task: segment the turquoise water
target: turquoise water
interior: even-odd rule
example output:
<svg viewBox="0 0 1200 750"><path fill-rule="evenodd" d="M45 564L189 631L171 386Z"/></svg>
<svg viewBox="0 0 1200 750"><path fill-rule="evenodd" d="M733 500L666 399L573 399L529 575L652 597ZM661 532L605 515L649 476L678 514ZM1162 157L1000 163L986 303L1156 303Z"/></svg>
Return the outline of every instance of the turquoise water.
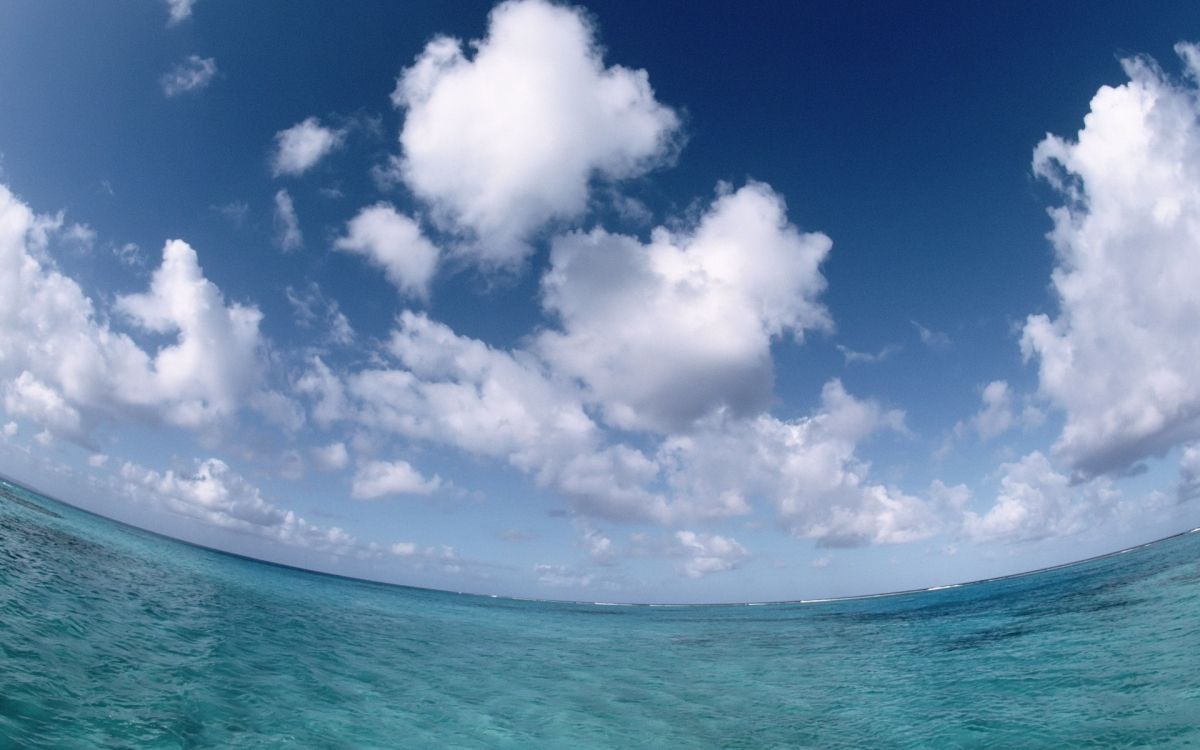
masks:
<svg viewBox="0 0 1200 750"><path fill-rule="evenodd" d="M1031 575L920 593L826 603L679 607L605 606L503 600L402 588L306 573L208 551L130 529L0 483L0 748L160 747L164 748L585 747L1165 747L1200 746L1200 533L1184 535L1115 556Z"/></svg>

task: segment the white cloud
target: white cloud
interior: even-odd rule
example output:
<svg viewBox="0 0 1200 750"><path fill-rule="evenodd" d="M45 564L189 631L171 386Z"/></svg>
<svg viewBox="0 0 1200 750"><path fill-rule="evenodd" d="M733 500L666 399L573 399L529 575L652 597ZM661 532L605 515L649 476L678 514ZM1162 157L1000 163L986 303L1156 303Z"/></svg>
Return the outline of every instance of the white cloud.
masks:
<svg viewBox="0 0 1200 750"><path fill-rule="evenodd" d="M168 26L174 26L189 18L192 14L194 5L197 0L166 0L169 15L168 22Z"/></svg>
<svg viewBox="0 0 1200 750"><path fill-rule="evenodd" d="M392 100L407 112L400 137L403 153L399 168L408 187L431 206L443 227L464 235L462 251L486 266L517 263L529 253L528 239L545 221L578 216L586 210L592 177L615 180L640 174L670 157L679 120L672 110L656 102L645 71L605 66L590 23L581 11L538 0L525 0L500 4L491 12L487 37L469 45L474 53L469 59L460 40L436 37L400 77Z"/></svg>
<svg viewBox="0 0 1200 750"><path fill-rule="evenodd" d="M88 465L94 468L103 468L107 463L109 459L109 455L102 453L92 453L87 460Z"/></svg>
<svg viewBox="0 0 1200 750"><path fill-rule="evenodd" d="M843 345L837 345L837 349L843 356L847 365L860 363L865 364L876 364L884 361L892 356L902 350L902 346L895 344L890 344L883 347L876 353L857 351Z"/></svg>
<svg viewBox="0 0 1200 750"><path fill-rule="evenodd" d="M10 438L16 436L19 430L18 424L14 421L8 421L3 426L2 433L5 437Z"/></svg>
<svg viewBox="0 0 1200 750"><path fill-rule="evenodd" d="M752 182L734 193L723 189L693 231L673 233L662 227L653 232L649 246L633 238L597 230L558 237L553 244L550 267L543 280L544 306L558 317L562 328L545 332L537 339L538 352L557 368L584 382L609 423L619 427L665 431L682 429L715 410L727 409L738 416L758 413L768 406L774 389L770 341L787 333L799 339L806 331L831 329L829 314L817 299L827 283L818 268L832 244L824 234L802 234L787 221L784 201L765 184Z"/></svg>
<svg viewBox="0 0 1200 750"><path fill-rule="evenodd" d="M158 472L127 461L118 474L125 494L173 512L222 528L259 535L286 544L339 554L351 551L358 543L354 537L338 527L324 528L313 525L291 511L281 508L266 500L259 489L234 471L220 459L211 458L196 462L194 473L180 474L173 470Z"/></svg>
<svg viewBox="0 0 1200 750"><path fill-rule="evenodd" d="M422 233L416 221L399 213L389 204L381 203L363 209L347 223L347 235L334 241L337 249L362 255L385 272L386 278L403 293L415 297L424 298L428 296L429 286L437 267L439 251Z"/></svg>
<svg viewBox="0 0 1200 750"><path fill-rule="evenodd" d="M1035 451L1015 462L1001 465L1001 486L995 504L983 515L966 510L962 528L968 538L981 542L1017 542L1072 535L1099 526L1100 522L1119 509L1120 495L1108 479L1102 477L1074 487L1067 476L1056 471L1042 453Z"/></svg>
<svg viewBox="0 0 1200 750"><path fill-rule="evenodd" d="M1179 502L1186 502L1200 497L1200 445L1195 444L1187 446L1183 451L1180 460L1180 478L1176 490L1176 495Z"/></svg>
<svg viewBox="0 0 1200 750"><path fill-rule="evenodd" d="M950 338L946 333L928 328L914 320L910 320L917 332L920 340L926 347L933 349L944 349L950 346L952 342Z"/></svg>
<svg viewBox="0 0 1200 750"><path fill-rule="evenodd" d="M94 304L74 281L57 272L43 250L45 219L39 219L5 187L0 186L0 377L9 383L5 395L11 409L26 415L38 425L78 441L96 417L118 414L144 419L151 416L184 427L208 427L228 418L261 391L262 367L258 309L235 304L227 306L218 288L203 276L194 249L178 239L167 243L148 292L119 297L114 308L141 329L175 339L151 354L97 315Z"/></svg>
<svg viewBox="0 0 1200 750"><path fill-rule="evenodd" d="M352 496L359 499L372 499L388 495L401 495L408 494L427 495L437 490L441 484L441 478L436 476L428 480L408 463L401 460L391 462L377 461L369 461L358 468L353 479Z"/></svg>
<svg viewBox="0 0 1200 750"><path fill-rule="evenodd" d="M314 466L320 471L338 471L345 468L349 462L348 450L343 442L335 442L328 445L312 448L310 454Z"/></svg>
<svg viewBox="0 0 1200 750"><path fill-rule="evenodd" d="M312 168L323 158L342 145L346 131L332 129L322 126L318 118L310 117L295 125L275 134L276 149L272 162L274 176L298 176Z"/></svg>
<svg viewBox="0 0 1200 750"><path fill-rule="evenodd" d="M927 501L869 480L870 465L856 455L857 445L881 429L904 431L903 413L852 397L837 380L825 384L820 408L814 415L789 422L766 415L743 421L712 421L693 433L668 438L656 455L677 498L689 498L688 506L705 518L749 512L749 498L762 497L776 508L780 522L796 537L816 539L821 546L904 543L926 538L940 530L940 518Z"/></svg>
<svg viewBox="0 0 1200 750"><path fill-rule="evenodd" d="M1003 379L991 382L984 387L981 396L984 405L979 412L971 418L969 424L983 440L988 440L1006 432L1012 427L1015 421L1012 404L1012 399L1008 384Z"/></svg>
<svg viewBox="0 0 1200 750"><path fill-rule="evenodd" d="M1200 385L1195 365L1200 359L1200 308L1195 291L1200 287L1200 102L1195 81L1200 78L1200 49L1190 45L1177 45L1192 81L1172 81L1148 58L1130 58L1122 62L1130 81L1120 86L1103 86L1092 99L1091 109L1074 141L1050 135L1034 151L1033 170L1058 190L1066 204L1051 211L1057 263L1051 279L1060 307L1057 317L1030 315L1021 342L1025 356L1038 361L1040 393L1065 413L1065 423L1053 453L1083 475L1119 472L1141 459L1200 436Z"/></svg>
<svg viewBox="0 0 1200 750"><path fill-rule="evenodd" d="M378 366L340 377L315 357L297 387L313 399L313 420L326 425L346 419L363 429L451 446L472 455L502 460L531 475L539 485L556 490L582 516L620 522L643 521L670 525L747 514L755 497L775 506L782 522L794 535L815 539L827 546L910 541L927 537L939 529L939 520L927 501L869 481L869 464L856 455L858 444L882 429L905 432L902 413L850 396L836 380L824 387L821 409L811 417L786 422L766 415L745 419L717 413L697 423L690 432L668 435L650 452L616 441L588 416L581 392L526 350L500 351L413 312L404 312L388 346L397 367Z"/></svg>
<svg viewBox="0 0 1200 750"><path fill-rule="evenodd" d="M4 395L4 405L7 415L18 417L23 417L43 427L53 434L79 440L83 439L83 430L82 419L77 409L68 404L60 393L40 381L28 371L23 371L16 379L7 385Z"/></svg>
<svg viewBox="0 0 1200 750"><path fill-rule="evenodd" d="M214 58L202 58L196 55L191 55L178 64L160 78L160 84L166 96L173 97L183 93L200 90L209 85L217 73L217 66Z"/></svg>
<svg viewBox="0 0 1200 750"><path fill-rule="evenodd" d="M116 307L145 330L161 334L177 334L176 343L159 348L153 359L148 392L143 392L140 399L166 402L165 412L168 421L185 426L199 426L233 414L261 378L259 323L262 317L257 309L235 303L227 307L219 289L204 277L195 251L183 241L173 240L164 245L162 265L154 272L149 292L118 297Z"/></svg>
<svg viewBox="0 0 1200 750"><path fill-rule="evenodd" d="M728 571L737 568L749 555L745 548L733 538L685 530L675 532L675 554L684 557L678 568L689 578L698 578L712 573Z"/></svg>
<svg viewBox="0 0 1200 750"><path fill-rule="evenodd" d="M276 235L276 241L282 250L288 252L303 247L303 238L293 201L287 190L281 189L274 196L275 207L274 220Z"/></svg>

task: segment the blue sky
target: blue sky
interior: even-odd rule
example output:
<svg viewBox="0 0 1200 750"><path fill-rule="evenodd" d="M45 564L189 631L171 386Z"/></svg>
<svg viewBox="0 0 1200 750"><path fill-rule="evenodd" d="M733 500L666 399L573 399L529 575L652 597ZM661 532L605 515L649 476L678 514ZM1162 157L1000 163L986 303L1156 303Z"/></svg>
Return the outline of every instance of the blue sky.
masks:
<svg viewBox="0 0 1200 750"><path fill-rule="evenodd" d="M1091 4L701 7L694 4L250 4L174 0L136 4L7 3L0 19L0 471L106 515L218 548L316 569L451 590L585 600L751 600L813 598L946 583L1060 563L1198 525L1200 309L1194 301L1200 266L1199 9Z"/></svg>

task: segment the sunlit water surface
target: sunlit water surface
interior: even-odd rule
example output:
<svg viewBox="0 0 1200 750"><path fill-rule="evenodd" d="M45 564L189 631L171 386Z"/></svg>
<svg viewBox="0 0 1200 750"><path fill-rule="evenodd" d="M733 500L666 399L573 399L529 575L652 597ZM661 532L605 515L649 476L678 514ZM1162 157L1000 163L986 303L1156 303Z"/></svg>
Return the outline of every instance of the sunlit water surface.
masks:
<svg viewBox="0 0 1200 750"><path fill-rule="evenodd" d="M525 602L418 590L322 576L224 555L129 529L0 482L0 748L164 747L168 748L613 747L942 747L1107 747L1200 746L1200 533L1187 534L1111 557L1031 575L926 592L847 601L746 606L647 607Z"/></svg>

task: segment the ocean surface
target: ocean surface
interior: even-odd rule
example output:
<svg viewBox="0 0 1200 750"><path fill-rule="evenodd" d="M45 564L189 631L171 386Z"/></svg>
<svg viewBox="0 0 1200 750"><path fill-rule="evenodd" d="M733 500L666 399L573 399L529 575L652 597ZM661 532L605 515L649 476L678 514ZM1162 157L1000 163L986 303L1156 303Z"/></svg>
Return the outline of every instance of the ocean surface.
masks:
<svg viewBox="0 0 1200 750"><path fill-rule="evenodd" d="M225 555L133 530L0 482L0 748L383 748L404 747L591 748L1200 747L1200 533L1185 534L1120 554L1034 574L929 591L840 601L739 606L610 606L520 601L427 591L318 575Z"/></svg>

